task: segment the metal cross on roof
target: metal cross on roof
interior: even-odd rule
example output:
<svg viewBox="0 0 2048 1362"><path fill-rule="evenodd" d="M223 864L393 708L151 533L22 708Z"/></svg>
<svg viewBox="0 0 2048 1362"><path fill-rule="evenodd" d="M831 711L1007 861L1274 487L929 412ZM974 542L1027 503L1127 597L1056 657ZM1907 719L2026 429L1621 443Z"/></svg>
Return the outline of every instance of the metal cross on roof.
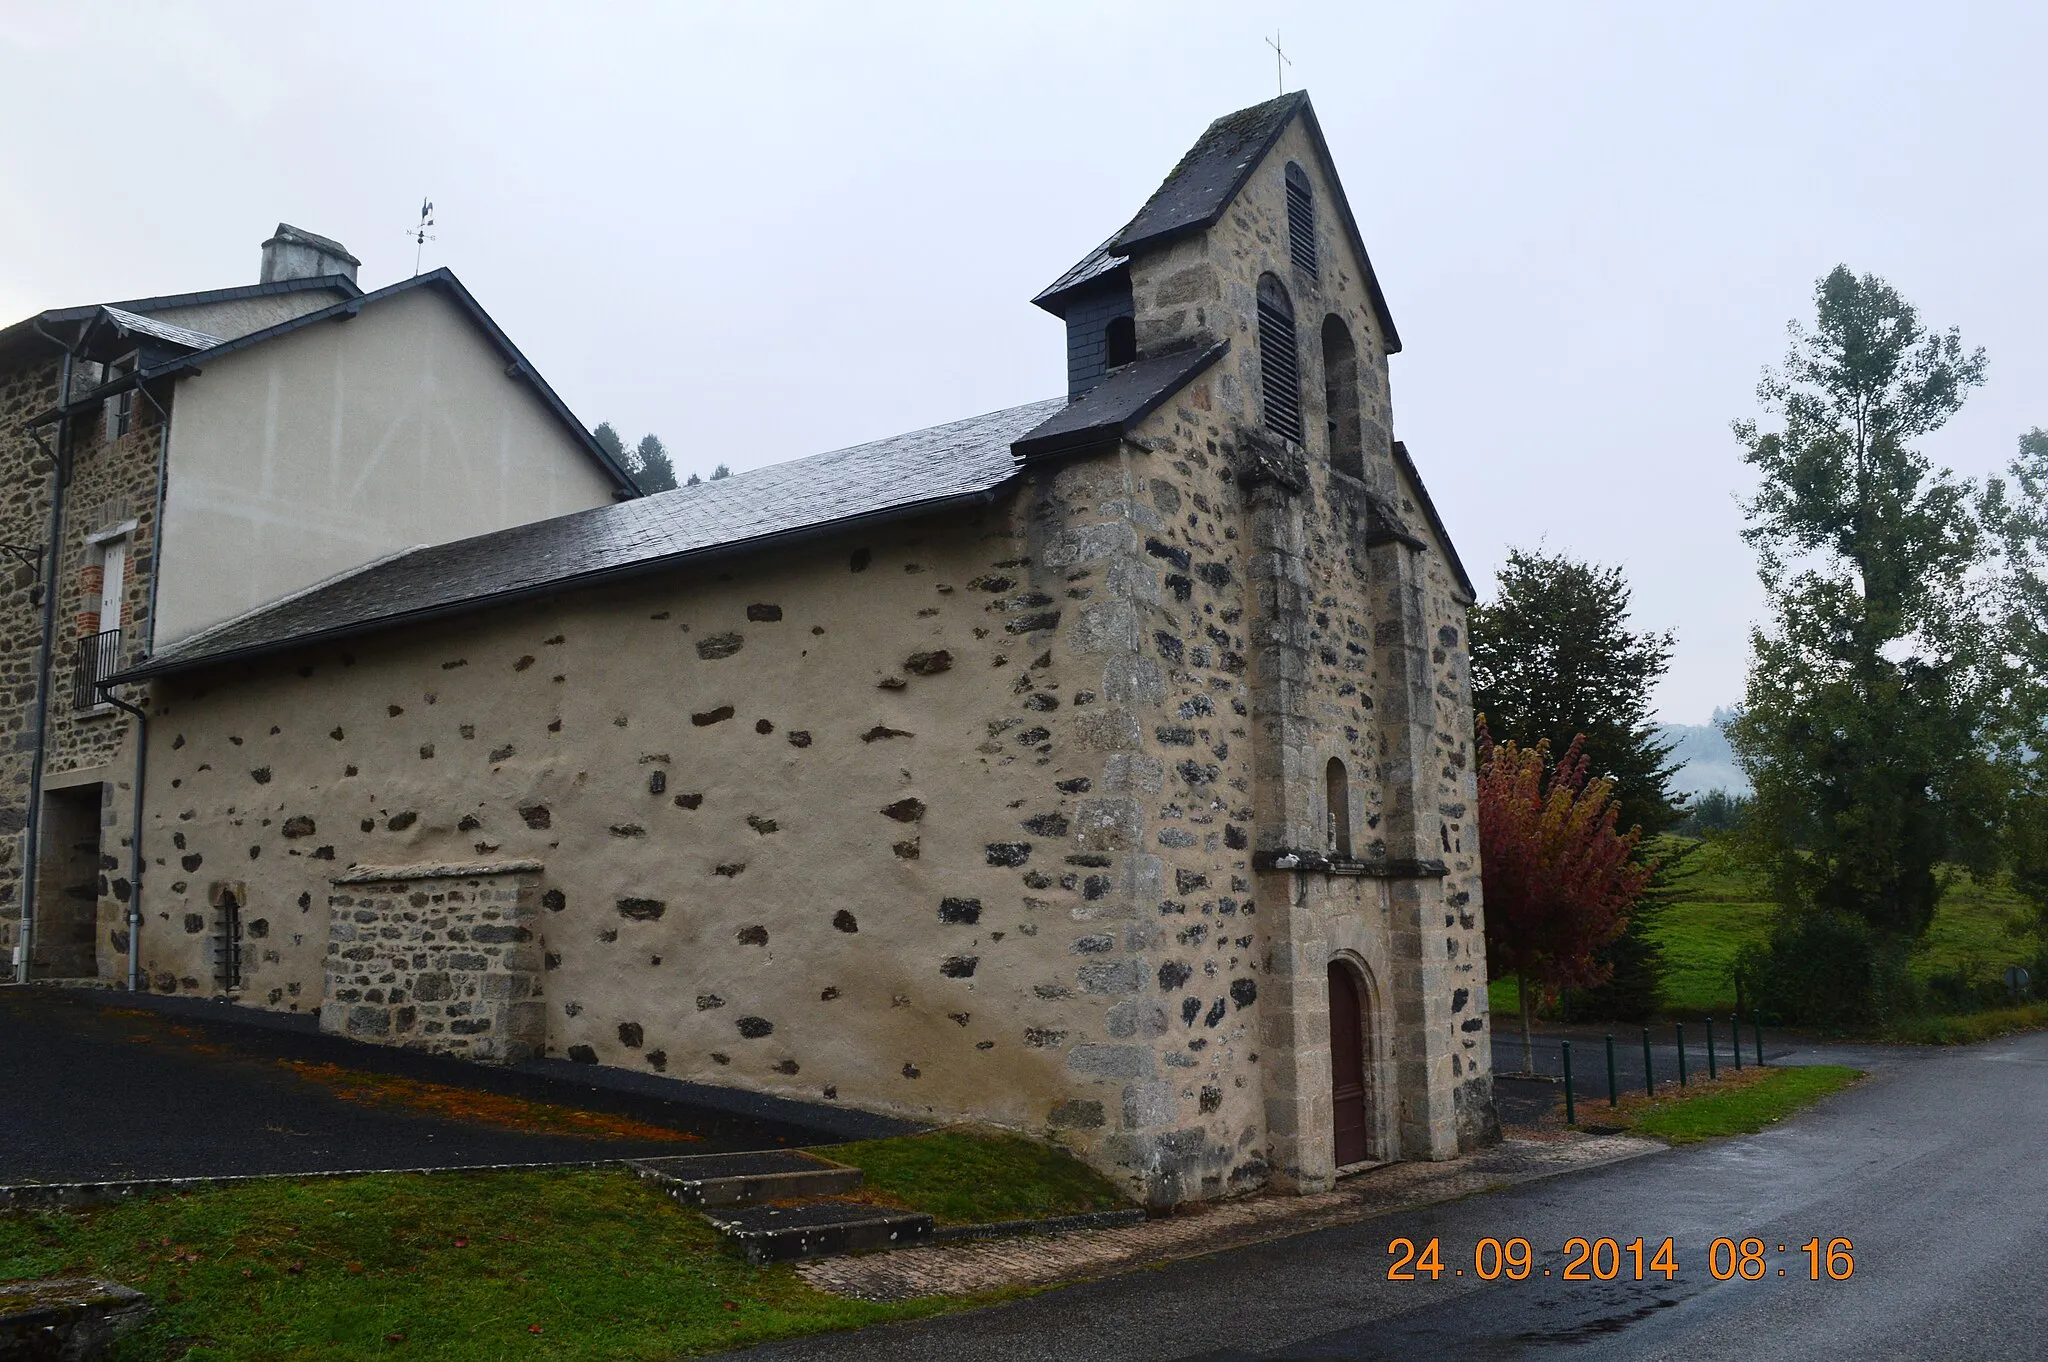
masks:
<svg viewBox="0 0 2048 1362"><path fill-rule="evenodd" d="M1280 43L1280 32L1277 28L1275 36L1264 40L1276 53L1276 95L1285 95L1283 65L1292 66L1291 59L1286 58Z"/></svg>

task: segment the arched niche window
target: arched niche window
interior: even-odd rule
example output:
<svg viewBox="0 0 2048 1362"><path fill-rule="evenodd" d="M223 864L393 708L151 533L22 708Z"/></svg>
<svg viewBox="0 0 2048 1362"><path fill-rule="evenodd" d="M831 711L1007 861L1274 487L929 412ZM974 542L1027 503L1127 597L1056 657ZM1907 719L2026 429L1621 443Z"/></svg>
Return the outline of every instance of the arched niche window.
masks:
<svg viewBox="0 0 2048 1362"><path fill-rule="evenodd" d="M1334 857L1348 859L1352 857L1351 823L1349 809L1349 786L1346 770L1341 760L1332 757L1326 765L1326 811L1329 853Z"/></svg>
<svg viewBox="0 0 2048 1362"><path fill-rule="evenodd" d="M1135 324L1132 316L1124 315L1111 318L1104 329L1105 367L1113 368L1133 362L1136 358Z"/></svg>
<svg viewBox="0 0 2048 1362"><path fill-rule="evenodd" d="M1301 443L1303 439L1299 385L1299 364L1293 304L1286 290L1277 277L1269 273L1261 276L1257 290L1258 343L1265 425L1275 434Z"/></svg>
<svg viewBox="0 0 2048 1362"><path fill-rule="evenodd" d="M1285 168L1286 201L1290 255L1295 265L1312 276L1318 271L1314 213L1314 198L1308 177L1298 164L1290 161Z"/></svg>
<svg viewBox="0 0 2048 1362"><path fill-rule="evenodd" d="M1349 330L1341 318L1333 314L1325 318L1321 332L1329 460L1333 469L1361 479L1364 475L1357 350Z"/></svg>

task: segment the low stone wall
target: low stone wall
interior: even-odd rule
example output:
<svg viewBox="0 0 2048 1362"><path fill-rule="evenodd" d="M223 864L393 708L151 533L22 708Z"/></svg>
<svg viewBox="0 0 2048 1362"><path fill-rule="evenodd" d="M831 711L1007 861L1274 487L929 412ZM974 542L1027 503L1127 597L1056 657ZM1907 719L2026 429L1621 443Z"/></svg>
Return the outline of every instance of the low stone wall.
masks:
<svg viewBox="0 0 2048 1362"><path fill-rule="evenodd" d="M510 1064L536 1058L544 1052L545 1028L536 928L541 902L539 861L514 861L491 864L358 867L332 879L322 1030L358 1040Z"/></svg>

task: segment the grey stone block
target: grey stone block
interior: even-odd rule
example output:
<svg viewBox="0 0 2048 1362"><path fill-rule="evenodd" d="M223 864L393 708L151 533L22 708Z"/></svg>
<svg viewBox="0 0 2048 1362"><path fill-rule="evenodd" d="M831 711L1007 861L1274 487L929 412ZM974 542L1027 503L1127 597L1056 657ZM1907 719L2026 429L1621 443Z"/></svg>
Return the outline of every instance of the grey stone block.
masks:
<svg viewBox="0 0 2048 1362"><path fill-rule="evenodd" d="M1144 987L1144 963L1133 959L1107 963L1094 963L1082 966L1076 972L1077 981L1083 992L1091 994L1112 995L1138 992Z"/></svg>
<svg viewBox="0 0 2048 1362"><path fill-rule="evenodd" d="M1153 1129L1171 1126L1177 1118L1178 1107L1172 1082L1164 1080L1150 1080L1127 1084L1122 1091L1124 1129L1137 1130Z"/></svg>
<svg viewBox="0 0 2048 1362"><path fill-rule="evenodd" d="M1138 1045L1083 1044L1074 1046L1068 1053L1066 1067L1073 1074L1101 1078L1148 1078L1155 1072L1155 1056L1151 1048Z"/></svg>

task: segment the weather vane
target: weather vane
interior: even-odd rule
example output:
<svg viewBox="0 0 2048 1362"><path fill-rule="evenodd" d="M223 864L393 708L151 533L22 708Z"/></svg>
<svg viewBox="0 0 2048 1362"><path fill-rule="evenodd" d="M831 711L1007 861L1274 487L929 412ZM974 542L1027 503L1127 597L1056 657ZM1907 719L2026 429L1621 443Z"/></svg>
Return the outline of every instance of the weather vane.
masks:
<svg viewBox="0 0 2048 1362"><path fill-rule="evenodd" d="M423 198L418 222L416 226L407 230L407 234L415 239L416 247L415 277L420 271L423 254L424 241L436 239L435 235L426 230L434 224L433 212L434 207L431 201Z"/></svg>
<svg viewBox="0 0 2048 1362"><path fill-rule="evenodd" d="M1274 50L1276 55L1276 95L1285 95L1283 65L1292 66L1292 60L1286 57L1280 43L1280 32L1277 28L1275 35L1265 40L1268 46Z"/></svg>

